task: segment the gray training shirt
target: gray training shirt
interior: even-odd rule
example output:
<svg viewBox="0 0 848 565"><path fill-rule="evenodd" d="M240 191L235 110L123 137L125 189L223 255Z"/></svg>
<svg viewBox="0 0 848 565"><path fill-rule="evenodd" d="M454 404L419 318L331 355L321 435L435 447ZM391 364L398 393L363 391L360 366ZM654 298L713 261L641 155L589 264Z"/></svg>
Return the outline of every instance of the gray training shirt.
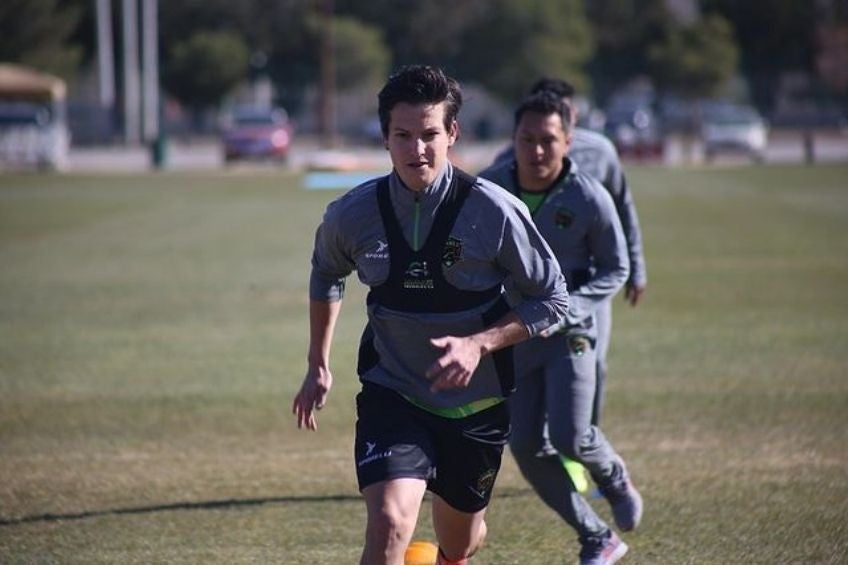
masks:
<svg viewBox="0 0 848 565"><path fill-rule="evenodd" d="M623 230L610 194L592 177L580 170L579 166L567 159L563 160L567 171L550 189L544 201L533 215L534 221L554 252L568 281L570 294L566 321L569 328L579 328L593 337L595 332L593 316L599 305L616 293L628 278L629 263ZM517 180L516 164L513 160L494 165L479 174L515 194L520 191ZM580 283L571 278L572 274L580 274Z"/></svg>
<svg viewBox="0 0 848 565"><path fill-rule="evenodd" d="M481 291L503 283L510 276L522 300L514 310L532 336L560 321L566 313L568 298L564 279L557 260L537 230L523 203L500 187L477 178L449 236L458 244L458 258L449 265L439 265L447 282L460 289ZM422 404L435 408L451 408L467 405L477 400L502 396L491 354L484 357L467 388L431 393L424 372L442 353L428 342L430 338L448 335L464 336L482 329L480 316L491 304L470 310L448 313L415 313L395 311L372 303L368 308L369 324L374 332L374 343L380 362L360 377L390 388ZM354 188L331 203L316 234L310 283L310 298L319 301L334 301L343 298L345 278L355 270L361 282L370 287L381 285L388 277L390 262L386 234L381 219L376 194L377 178ZM394 212L411 247L419 248L427 238L435 215L453 177L454 167L449 163L432 185L417 193L406 188L395 172L389 175L389 190Z"/></svg>
<svg viewBox="0 0 848 565"><path fill-rule="evenodd" d="M581 170L601 182L611 195L624 231L631 268L629 282L643 288L647 283L647 274L638 215L618 154L612 142L603 135L585 128L575 127L572 131L572 142L567 156L573 161L578 164ZM497 156L492 166L514 160L514 151L511 145Z"/></svg>

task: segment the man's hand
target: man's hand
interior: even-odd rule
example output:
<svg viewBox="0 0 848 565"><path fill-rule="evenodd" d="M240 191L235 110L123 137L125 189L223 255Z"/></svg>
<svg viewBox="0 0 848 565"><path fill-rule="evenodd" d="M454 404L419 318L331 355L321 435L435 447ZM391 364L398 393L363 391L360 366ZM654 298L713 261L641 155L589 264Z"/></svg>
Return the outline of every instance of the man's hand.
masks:
<svg viewBox="0 0 848 565"><path fill-rule="evenodd" d="M328 368L322 367L310 367L304 379L300 390L293 400L292 413L296 415L298 428L306 428L312 430L317 430L317 422L315 411L322 409L332 386L333 378Z"/></svg>
<svg viewBox="0 0 848 565"><path fill-rule="evenodd" d="M432 345L443 350L443 354L427 371L425 376L433 382L430 389L433 392L450 389L467 387L480 361L483 351L478 341L471 337L463 337L448 336L429 340Z"/></svg>
<svg viewBox="0 0 848 565"><path fill-rule="evenodd" d="M639 302L641 298L645 291L645 286L641 286L633 284L628 282L625 289L625 298L630 305L635 307Z"/></svg>

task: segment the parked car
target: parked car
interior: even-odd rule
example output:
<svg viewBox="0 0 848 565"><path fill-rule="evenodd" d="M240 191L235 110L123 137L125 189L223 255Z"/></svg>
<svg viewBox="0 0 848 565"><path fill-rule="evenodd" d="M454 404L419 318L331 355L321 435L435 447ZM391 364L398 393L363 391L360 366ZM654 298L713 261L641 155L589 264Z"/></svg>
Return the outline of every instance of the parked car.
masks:
<svg viewBox="0 0 848 565"><path fill-rule="evenodd" d="M746 155L753 160L759 162L764 159L768 135L768 127L765 120L753 107L742 105L725 105L709 109L704 114L701 135L706 159L711 160L721 153L733 153Z"/></svg>
<svg viewBox="0 0 848 565"><path fill-rule="evenodd" d="M231 113L228 124L223 131L222 140L225 162L230 162L240 159L270 159L283 162L286 158L291 145L293 129L288 119L287 113L281 108L236 107Z"/></svg>
<svg viewBox="0 0 848 565"><path fill-rule="evenodd" d="M607 136L613 141L622 157L642 159L656 158L661 157L663 149L662 129L659 118L650 105L635 99L630 99L622 97L610 104L605 111L606 117L604 129Z"/></svg>
<svg viewBox="0 0 848 565"><path fill-rule="evenodd" d="M0 101L0 165L35 167L41 170L64 170L67 165L70 142L70 135L66 122L58 116L48 105L39 103Z"/></svg>

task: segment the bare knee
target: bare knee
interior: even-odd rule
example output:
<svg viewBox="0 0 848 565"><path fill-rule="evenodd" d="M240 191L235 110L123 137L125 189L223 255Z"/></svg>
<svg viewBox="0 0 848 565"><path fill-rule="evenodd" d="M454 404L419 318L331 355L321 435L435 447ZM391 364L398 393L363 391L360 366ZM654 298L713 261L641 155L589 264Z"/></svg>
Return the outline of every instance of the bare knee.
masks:
<svg viewBox="0 0 848 565"><path fill-rule="evenodd" d="M385 547L400 546L405 547L412 535L417 521L417 511L412 511L396 504L387 503L376 509L369 509L366 532L367 542L375 547Z"/></svg>
<svg viewBox="0 0 848 565"><path fill-rule="evenodd" d="M487 533L487 527L484 519L485 509L471 513L459 511L451 507L438 495L434 495L433 502L433 523L440 549L441 563L448 565L452 563L462 564L482 546Z"/></svg>
<svg viewBox="0 0 848 565"><path fill-rule="evenodd" d="M481 520L478 524L467 543L462 547L455 546L450 548L440 545L439 551L439 558L436 565L466 565L469 558L473 556L482 546L485 540L487 533L487 526L485 522Z"/></svg>
<svg viewBox="0 0 848 565"><path fill-rule="evenodd" d="M411 538L416 525L421 499L424 493L425 482L417 479L398 479L366 487L363 491L366 499L367 515L366 537L361 562L368 565L375 564L392 564L402 562L403 553Z"/></svg>

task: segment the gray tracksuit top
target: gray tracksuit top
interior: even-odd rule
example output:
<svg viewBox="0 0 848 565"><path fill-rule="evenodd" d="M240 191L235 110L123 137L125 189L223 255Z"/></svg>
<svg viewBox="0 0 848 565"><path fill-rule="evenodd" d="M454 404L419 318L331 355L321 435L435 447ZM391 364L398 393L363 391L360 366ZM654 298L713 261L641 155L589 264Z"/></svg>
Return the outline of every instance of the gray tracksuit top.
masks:
<svg viewBox="0 0 848 565"><path fill-rule="evenodd" d="M565 321L569 327L594 336L593 314L601 303L615 294L626 281L629 273L629 262L623 230L611 197L600 183L567 158L564 163L567 172L551 188L546 198L533 215L534 222L554 252L567 279L569 290L569 306ZM479 174L515 194L519 193L515 160L491 166Z"/></svg>
<svg viewBox="0 0 848 565"><path fill-rule="evenodd" d="M514 279L517 292L523 299L514 310L532 336L560 321L565 315L568 299L565 282L556 258L537 230L524 205L502 188L482 179L476 179L450 233L451 249L439 266L445 281L457 289L481 291L501 285L508 276ZM490 309L495 301L460 312L438 313L398 311L378 303L369 303L366 309L379 362L360 374L360 378L392 389L423 405L439 409L466 406L479 400L504 396L492 355L482 358L468 388L431 393L424 372L442 354L428 342L431 338L449 335L467 335L483 329L482 314ZM310 299L322 301L340 300L343 296L345 278L355 270L361 282L373 289L387 281L390 268L389 241L381 217L376 192L379 179L373 179L354 188L331 203L316 233L310 282ZM449 163L432 185L417 193L406 188L395 172L388 176L391 204L406 241L412 249L421 248L430 233L434 218L455 174L453 166Z"/></svg>
<svg viewBox="0 0 848 565"><path fill-rule="evenodd" d="M647 274L638 215L618 154L612 142L603 135L585 128L575 127L572 131L572 141L568 156L573 162L578 164L581 170L601 182L611 195L624 231L631 268L629 282L642 288L647 282ZM514 151L512 145L497 155L492 166L514 160Z"/></svg>

